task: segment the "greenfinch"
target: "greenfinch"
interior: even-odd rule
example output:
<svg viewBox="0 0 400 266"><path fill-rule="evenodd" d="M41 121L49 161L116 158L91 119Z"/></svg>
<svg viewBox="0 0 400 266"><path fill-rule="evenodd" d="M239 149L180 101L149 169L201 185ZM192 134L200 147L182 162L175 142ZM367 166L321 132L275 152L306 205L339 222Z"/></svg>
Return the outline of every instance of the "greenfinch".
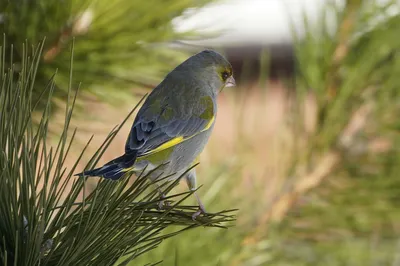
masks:
<svg viewBox="0 0 400 266"><path fill-rule="evenodd" d="M137 114L126 142L124 154L101 167L78 174L80 176L98 176L106 179L117 180L129 172L148 174L149 178L154 181L163 176L171 176L171 180L179 177L192 166L197 163L200 154L206 145L212 132L215 123L217 112L217 97L223 88L236 86L231 64L220 54L211 50L205 50L192 56L171 71L157 87L150 93ZM196 172L193 167L185 176L189 189L196 190ZM195 194L200 210L194 214L193 218L205 211L204 207L196 193Z"/></svg>

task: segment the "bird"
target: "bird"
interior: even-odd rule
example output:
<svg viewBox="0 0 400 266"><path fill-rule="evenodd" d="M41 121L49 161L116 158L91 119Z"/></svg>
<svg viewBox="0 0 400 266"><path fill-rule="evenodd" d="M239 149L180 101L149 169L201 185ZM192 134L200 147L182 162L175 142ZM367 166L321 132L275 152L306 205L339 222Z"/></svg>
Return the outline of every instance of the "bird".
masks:
<svg viewBox="0 0 400 266"><path fill-rule="evenodd" d="M150 180L155 181L162 176L169 176L171 180L179 178L183 174L189 188L195 194L199 209L191 218L195 219L199 214L206 214L205 207L196 193L197 185L197 177L195 168L189 169L199 162L199 156L207 144L215 124L217 113L217 98L223 88L236 86L232 66L226 58L216 51L208 49L200 52L190 57L166 75L160 84L155 87L147 97L136 115L126 142L124 154L112 160L101 167L76 174L78 176L96 176L112 180L117 180L128 173L138 174L142 172L148 176Z"/></svg>

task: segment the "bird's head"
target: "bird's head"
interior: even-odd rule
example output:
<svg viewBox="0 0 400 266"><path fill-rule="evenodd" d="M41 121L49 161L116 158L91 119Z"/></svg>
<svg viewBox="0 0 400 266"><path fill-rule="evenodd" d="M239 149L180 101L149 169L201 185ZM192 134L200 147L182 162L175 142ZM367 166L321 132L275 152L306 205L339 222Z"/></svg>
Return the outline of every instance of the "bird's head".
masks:
<svg viewBox="0 0 400 266"><path fill-rule="evenodd" d="M231 64L220 54L214 51L210 50L205 50L191 57L181 64L179 67L198 82L208 85L207 88L211 89L213 94L217 94L225 87L232 87L236 85Z"/></svg>

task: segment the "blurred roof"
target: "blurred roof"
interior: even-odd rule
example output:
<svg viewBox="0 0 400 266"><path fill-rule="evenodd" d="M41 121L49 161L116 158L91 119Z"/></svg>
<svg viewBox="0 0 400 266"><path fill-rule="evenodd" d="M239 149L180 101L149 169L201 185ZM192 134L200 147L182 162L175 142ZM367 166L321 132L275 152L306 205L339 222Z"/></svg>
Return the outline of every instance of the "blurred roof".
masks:
<svg viewBox="0 0 400 266"><path fill-rule="evenodd" d="M219 2L210 4L200 9L193 9L189 10L181 17L174 21L176 29L179 31L196 30L197 32L209 35L212 34L219 37L206 38L194 41L188 41L185 43L207 46L230 46L254 44L271 46L275 44L292 43L292 36L290 26L292 22L300 37L303 32L303 15L306 13L311 24L316 23L317 19L324 7L328 2L335 2L339 7L343 5L344 0L233 0L224 0ZM335 25L335 20L328 17L328 25L334 29ZM380 4L385 4L391 0L376 0ZM398 13L398 8L392 12Z"/></svg>

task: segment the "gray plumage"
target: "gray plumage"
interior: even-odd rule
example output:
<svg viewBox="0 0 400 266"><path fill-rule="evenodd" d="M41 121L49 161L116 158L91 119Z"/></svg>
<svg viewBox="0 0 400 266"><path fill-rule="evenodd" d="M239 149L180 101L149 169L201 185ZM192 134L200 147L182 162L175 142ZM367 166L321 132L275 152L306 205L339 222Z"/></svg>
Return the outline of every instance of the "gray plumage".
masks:
<svg viewBox="0 0 400 266"><path fill-rule="evenodd" d="M111 161L102 167L79 174L81 175L100 176L114 180L118 179L128 171L140 172L146 167L147 172L162 164L164 165L149 176L154 180L162 174L163 176L176 173L175 178L189 168L203 150L211 134L214 125L217 112L217 96L224 86L230 86L234 85L231 65L222 55L210 50L206 50L191 57L178 66L166 76L164 80L151 92L138 112L125 145L125 154ZM187 175L187 180L190 188L195 190L196 182L196 176L194 170Z"/></svg>

